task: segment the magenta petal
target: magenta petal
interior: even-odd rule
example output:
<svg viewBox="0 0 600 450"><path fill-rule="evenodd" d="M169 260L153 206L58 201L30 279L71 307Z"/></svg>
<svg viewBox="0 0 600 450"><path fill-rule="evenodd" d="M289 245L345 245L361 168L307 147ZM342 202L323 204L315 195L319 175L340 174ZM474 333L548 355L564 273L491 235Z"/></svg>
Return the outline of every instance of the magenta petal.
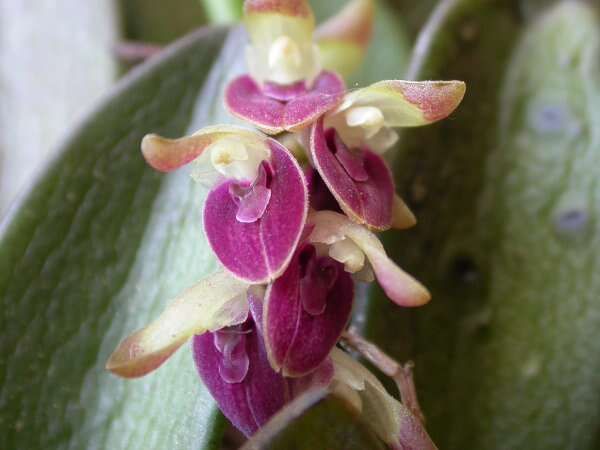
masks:
<svg viewBox="0 0 600 450"><path fill-rule="evenodd" d="M341 139L334 129L330 129L325 132L325 134L329 149L335 149L335 156L338 161L343 167L349 176L355 181L363 182L368 181L369 175L365 169L365 161L364 154L361 150L355 151L350 151Z"/></svg>
<svg viewBox="0 0 600 450"><path fill-rule="evenodd" d="M248 75L244 75L235 79L227 86L225 94L225 105L233 115L250 122L270 134L275 134L284 131L284 115L285 103L279 101L264 94L256 82Z"/></svg>
<svg viewBox="0 0 600 450"><path fill-rule="evenodd" d="M194 358L198 372L203 382L218 404L224 415L241 431L247 436L251 435L260 427L276 412L283 406L286 400L286 385L282 376L274 371L270 366L262 340L251 319L244 324L242 338L235 344L241 349L233 348L239 353L244 353L248 361L247 369L241 380L233 382L223 375L223 367L233 365L228 360L228 356L220 351L222 343L216 344L215 333L208 333L194 337L193 344ZM217 333L222 333L226 330Z"/></svg>
<svg viewBox="0 0 600 450"><path fill-rule="evenodd" d="M263 89L262 90L263 94L276 100L286 102L296 97L307 94L308 90L304 81L300 81L296 83L289 85L281 85L274 83L266 81L263 85Z"/></svg>
<svg viewBox="0 0 600 450"><path fill-rule="evenodd" d="M323 261L332 258L316 256L312 245L305 245L295 256L285 272L269 286L265 299L263 325L265 340L271 363L274 368L282 370L285 376L299 377L312 372L327 358L349 320L353 301L353 282L351 276L343 270L343 266L333 260L323 265ZM303 296L310 292L303 288L303 283L319 282L322 289L326 289L324 296L325 307L320 314L313 314L306 310L307 303L314 307L313 313L319 308L310 301L304 300ZM335 276L328 285L317 279L318 275L315 269L307 269L315 260L318 268L325 268L324 277ZM336 266L336 271L329 271L330 266Z"/></svg>
<svg viewBox="0 0 600 450"><path fill-rule="evenodd" d="M392 175L385 161L378 155L366 148L357 151L362 156L364 168L367 177L366 181L357 181L349 173L364 179L364 175L356 166L355 161L349 161L347 156L342 157L343 165L335 154L338 149L337 144L342 141L331 138L327 139L323 127L323 121L319 120L311 129L310 146L314 165L317 170L344 212L354 221L379 230L384 230L390 228L392 219L392 209L395 189Z"/></svg>
<svg viewBox="0 0 600 450"><path fill-rule="evenodd" d="M301 89L295 84L287 88L275 86L271 84L262 89L249 75L244 75L235 79L228 85L225 95L225 104L232 114L257 126L267 133L274 134L287 130L296 131L307 126L327 111L333 109L341 102L345 88L343 80L336 74L332 72L323 71L316 79L312 88L308 91Z"/></svg>
<svg viewBox="0 0 600 450"><path fill-rule="evenodd" d="M298 131L314 122L319 117L339 104L342 100L345 87L343 80L336 74L332 72L323 71L316 79L312 88L309 93L295 98L287 103L284 113L284 117L283 121L285 129L291 131Z"/></svg>
<svg viewBox="0 0 600 450"><path fill-rule="evenodd" d="M271 151L270 170L270 179L267 186L271 193L270 198L262 216L255 221L247 223L238 220L239 209L239 199L230 192L235 189L236 181L228 180L215 187L208 195L204 210L204 227L209 243L220 262L228 271L238 278L253 284L261 284L270 281L284 271L291 258L302 233L306 219L308 207L308 194L305 180L302 171L293 157L282 145L273 140L268 140Z"/></svg>

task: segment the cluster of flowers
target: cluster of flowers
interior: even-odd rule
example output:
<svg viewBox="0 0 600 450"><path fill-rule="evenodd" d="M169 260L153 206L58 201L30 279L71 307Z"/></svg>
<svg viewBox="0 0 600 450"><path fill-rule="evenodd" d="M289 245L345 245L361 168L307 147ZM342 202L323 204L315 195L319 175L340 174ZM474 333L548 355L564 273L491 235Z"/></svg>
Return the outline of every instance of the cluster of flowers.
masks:
<svg viewBox="0 0 600 450"><path fill-rule="evenodd" d="M355 280L370 282L376 279L391 300L400 306L421 306L430 299L426 289L389 259L374 231L408 227L416 223L413 214L396 194L391 171L381 155L398 140L394 127L425 125L446 117L458 106L465 92L464 82L436 82L384 81L349 92L337 72L323 69L323 58L347 66L361 57L371 34L373 8L370 0L355 0L318 30L319 45L313 41L314 17L306 0L246 0L244 21L251 40L246 52L249 74L236 78L226 88L225 103L230 112L258 127L262 132L225 125L207 127L190 136L172 140L149 134L142 142L142 153L151 167L166 173L194 161L196 179L210 186L203 213L205 236L224 270L207 277L175 299L155 322L124 340L110 357L106 368L123 377L139 377L156 369L189 339L193 338L193 354L200 377L230 421L246 435L251 435L291 399L310 387L323 386L349 399L359 411L370 411L368 420L379 437L394 449L422 449L435 447L410 409L390 396L373 374L335 346L351 318Z"/></svg>

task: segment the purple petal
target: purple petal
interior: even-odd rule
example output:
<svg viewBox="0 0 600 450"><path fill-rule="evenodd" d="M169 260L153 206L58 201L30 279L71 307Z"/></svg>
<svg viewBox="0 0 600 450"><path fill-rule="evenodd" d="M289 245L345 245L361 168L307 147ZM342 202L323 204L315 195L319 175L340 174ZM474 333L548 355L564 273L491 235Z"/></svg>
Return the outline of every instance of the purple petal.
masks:
<svg viewBox="0 0 600 450"><path fill-rule="evenodd" d="M247 436L251 435L285 404L286 399L286 385L282 376L274 371L269 364L263 342L250 318L241 329L236 329L234 333L224 339L218 334L229 333L228 329L213 333L208 333L194 338L193 345L194 358L198 372L203 382L217 402L224 415L241 431ZM237 367L242 359L240 355L245 355L248 362L245 373ZM228 354L226 350L228 345L233 345L233 351ZM236 367L237 373L233 370L233 378L230 367ZM234 345L229 341L234 337Z"/></svg>
<svg viewBox="0 0 600 450"><path fill-rule="evenodd" d="M300 81L289 85L279 85L279 84L267 81L263 85L262 93L265 95L279 101L286 102L297 97L308 93L308 90L304 81Z"/></svg>
<svg viewBox="0 0 600 450"><path fill-rule="evenodd" d="M326 112L336 107L342 100L345 87L343 80L336 74L332 72L323 71L316 79L312 88L308 94L297 97L287 103L284 113L283 122L286 130L291 131L298 131L314 122L315 120Z"/></svg>
<svg viewBox="0 0 600 450"><path fill-rule="evenodd" d="M329 129L325 133L326 140L330 149L335 149L335 157L345 170L348 175L355 181L363 182L368 181L369 175L365 169L365 159L362 151L350 151L338 135L333 129Z"/></svg>
<svg viewBox="0 0 600 450"><path fill-rule="evenodd" d="M305 245L295 255L287 270L268 287L264 307L263 328L270 361L274 368L282 371L284 375L296 377L305 375L316 369L325 360L341 334L349 319L353 300L353 284L351 276L343 270L343 266L330 258L317 256L313 245ZM311 294L313 298L304 298Z"/></svg>
<svg viewBox="0 0 600 450"><path fill-rule="evenodd" d="M269 85L264 90L247 74L234 79L228 86L225 95L225 104L232 114L257 126L267 133L274 134L284 131L297 131L309 125L321 115L327 111L334 108L341 102L345 88L343 80L337 75L332 72L323 71L316 79L312 88L305 93L293 85L287 90ZM301 94L294 97L293 94Z"/></svg>
<svg viewBox="0 0 600 450"><path fill-rule="evenodd" d="M268 134L275 134L284 131L284 115L285 103L274 99L264 94L256 82L248 75L244 75L235 79L227 86L225 94L225 105L233 115L250 122Z"/></svg>
<svg viewBox="0 0 600 450"><path fill-rule="evenodd" d="M204 216L204 228L210 245L222 265L237 278L253 284L263 284L275 278L284 271L292 256L300 237L306 221L308 205L308 194L305 180L302 172L296 161L286 149L270 138L268 142L271 150L270 175L267 185L271 192L268 204L260 219L249 223L241 222L237 217L240 211L237 198L231 195L232 188L237 182L228 180L217 186L210 192L205 203Z"/></svg>
<svg viewBox="0 0 600 450"><path fill-rule="evenodd" d="M348 157L348 152L339 139L332 135L333 130L323 131L323 123L321 119L311 128L310 146L314 165L317 170L344 212L353 220L358 223L365 224L377 230L384 230L390 228L392 221L392 211L395 189L391 173L385 162L380 156L365 148L359 150L352 149L356 154ZM357 157L362 158L364 173L357 161ZM338 156L339 151L342 155Z"/></svg>

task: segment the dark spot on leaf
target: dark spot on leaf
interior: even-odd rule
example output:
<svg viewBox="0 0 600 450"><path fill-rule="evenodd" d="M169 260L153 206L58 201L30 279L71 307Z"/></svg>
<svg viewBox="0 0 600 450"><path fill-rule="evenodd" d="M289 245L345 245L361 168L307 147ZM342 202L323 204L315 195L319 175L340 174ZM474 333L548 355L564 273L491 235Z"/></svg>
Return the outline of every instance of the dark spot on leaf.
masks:
<svg viewBox="0 0 600 450"><path fill-rule="evenodd" d="M542 134L555 133L561 132L562 133L567 132L570 134L575 134L579 132L580 127L577 120L567 106L558 104L550 104L537 107L532 111L530 119L530 124L535 131Z"/></svg>
<svg viewBox="0 0 600 450"><path fill-rule="evenodd" d="M589 221L589 215L585 210L574 208L558 213L554 222L555 230L559 233L565 235L574 235L583 232L586 228Z"/></svg>

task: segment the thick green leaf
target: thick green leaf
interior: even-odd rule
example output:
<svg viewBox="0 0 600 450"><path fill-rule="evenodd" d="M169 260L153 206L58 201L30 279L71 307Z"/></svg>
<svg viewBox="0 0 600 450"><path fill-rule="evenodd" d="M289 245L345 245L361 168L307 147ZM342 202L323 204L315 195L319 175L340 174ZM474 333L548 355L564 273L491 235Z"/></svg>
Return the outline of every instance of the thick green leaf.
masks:
<svg viewBox="0 0 600 450"><path fill-rule="evenodd" d="M310 391L295 399L271 419L268 424L243 446L240 450L384 450L385 446L369 429L361 420L359 415L342 398L329 394L325 391Z"/></svg>
<svg viewBox="0 0 600 450"><path fill-rule="evenodd" d="M455 78L467 81L466 99L453 118L438 125L405 133L397 166L398 184L420 221L414 230L388 237L399 261L430 288L434 297L427 307L399 314L377 293L373 299L369 327L370 335L395 357L416 359L416 382L432 436L442 449L529 450L596 450L600 407L600 341L596 338L600 323L598 260L599 168L597 130L600 87L598 59L600 37L595 12L579 2L566 2L539 22L528 27L512 1L444 0L420 40L411 73L420 78Z"/></svg>
<svg viewBox="0 0 600 450"><path fill-rule="evenodd" d="M124 80L101 107L70 137L54 161L2 226L0 240L0 449L188 449L209 448L220 427L214 403L199 381L187 346L155 373L134 382L118 379L103 369L107 357L123 337L156 317L168 300L216 267L202 233L200 209L205 192L182 171L165 177L145 165L138 146L143 135L151 131L174 137L221 119L220 94L225 80L237 65L240 33L228 35L225 29L205 29L190 36Z"/></svg>

